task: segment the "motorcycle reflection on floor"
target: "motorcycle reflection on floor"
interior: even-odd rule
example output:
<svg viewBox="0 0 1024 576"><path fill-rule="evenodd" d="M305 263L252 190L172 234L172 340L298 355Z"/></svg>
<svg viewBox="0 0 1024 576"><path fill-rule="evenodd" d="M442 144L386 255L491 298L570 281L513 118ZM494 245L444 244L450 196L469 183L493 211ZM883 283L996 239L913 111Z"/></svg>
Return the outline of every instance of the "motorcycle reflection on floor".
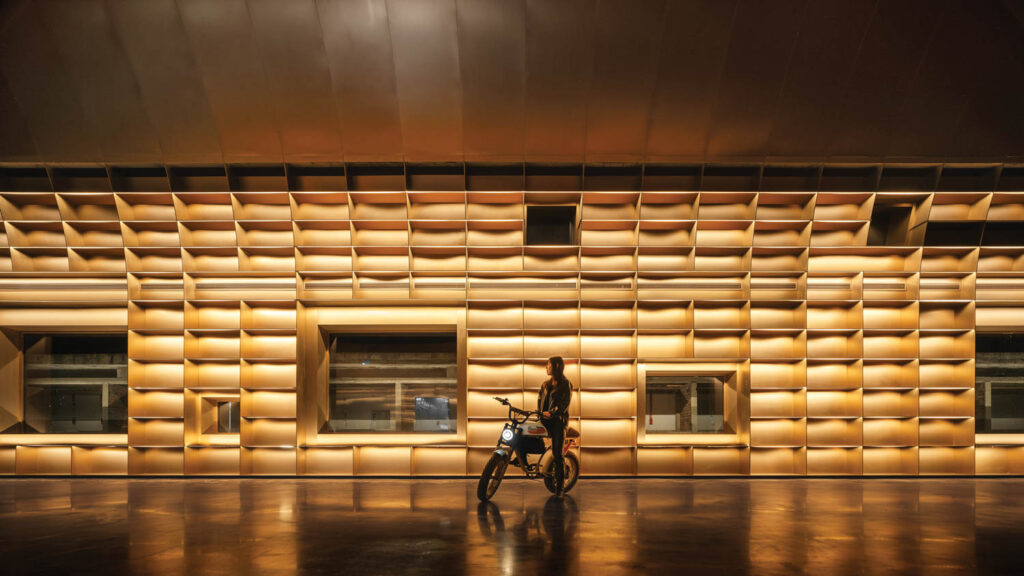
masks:
<svg viewBox="0 0 1024 576"><path fill-rule="evenodd" d="M508 567L508 573L539 573L562 574L575 572L579 562L577 543L579 527L579 511L571 495L559 500L553 496L548 498L541 510L532 507L511 511L510 525L507 527L499 507L493 502L480 502L477 509L477 520L481 536L495 546L499 566Z"/></svg>
<svg viewBox="0 0 1024 576"><path fill-rule="evenodd" d="M544 443L547 431L539 421L540 412L522 410L511 405L506 398L494 397L495 400L508 407L508 420L501 432L495 451L484 467L478 485L477 494L480 501L489 501L497 491L509 465L521 468L529 479L542 478L548 491L556 493L554 468L553 467L554 456ZM578 446L579 432L570 427L566 430L564 446L560 447L564 456L564 492L568 493L577 483L579 472L579 461L571 449ZM530 462L529 455L539 454L540 458L535 462Z"/></svg>

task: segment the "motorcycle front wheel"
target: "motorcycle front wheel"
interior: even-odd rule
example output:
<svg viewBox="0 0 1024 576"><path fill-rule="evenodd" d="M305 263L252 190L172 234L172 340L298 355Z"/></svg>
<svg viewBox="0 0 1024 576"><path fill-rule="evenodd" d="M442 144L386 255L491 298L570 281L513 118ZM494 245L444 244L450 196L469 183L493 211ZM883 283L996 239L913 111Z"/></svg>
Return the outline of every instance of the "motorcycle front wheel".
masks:
<svg viewBox="0 0 1024 576"><path fill-rule="evenodd" d="M568 452L564 456L565 471L564 476L564 487L563 492L568 493L576 485L579 475L579 462L577 457L572 452ZM555 480L553 476L544 476L544 482L546 487L553 495L556 491Z"/></svg>
<svg viewBox="0 0 1024 576"><path fill-rule="evenodd" d="M485 466L481 474L477 489L478 500L485 502L491 499L497 491L503 479L509 463L508 459L500 454L494 453Z"/></svg>

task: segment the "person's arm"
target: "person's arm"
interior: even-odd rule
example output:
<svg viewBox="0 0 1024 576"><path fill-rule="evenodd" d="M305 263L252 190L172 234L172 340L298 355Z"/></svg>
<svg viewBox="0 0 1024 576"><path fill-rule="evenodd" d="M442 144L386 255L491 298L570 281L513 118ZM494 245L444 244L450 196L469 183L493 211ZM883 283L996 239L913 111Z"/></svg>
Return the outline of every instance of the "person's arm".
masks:
<svg viewBox="0 0 1024 576"><path fill-rule="evenodd" d="M551 392L551 405L550 413L552 417L559 417L568 412L571 399L572 388L567 379L554 387Z"/></svg>

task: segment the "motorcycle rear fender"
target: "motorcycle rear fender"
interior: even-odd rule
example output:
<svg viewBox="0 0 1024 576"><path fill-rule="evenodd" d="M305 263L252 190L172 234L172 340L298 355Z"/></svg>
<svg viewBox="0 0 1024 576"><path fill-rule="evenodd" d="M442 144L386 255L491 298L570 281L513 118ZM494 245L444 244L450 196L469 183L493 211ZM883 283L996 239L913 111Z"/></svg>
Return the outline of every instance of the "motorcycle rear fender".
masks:
<svg viewBox="0 0 1024 576"><path fill-rule="evenodd" d="M539 462L539 470L544 474L551 474L553 469L553 455L551 450L547 450L542 456Z"/></svg>

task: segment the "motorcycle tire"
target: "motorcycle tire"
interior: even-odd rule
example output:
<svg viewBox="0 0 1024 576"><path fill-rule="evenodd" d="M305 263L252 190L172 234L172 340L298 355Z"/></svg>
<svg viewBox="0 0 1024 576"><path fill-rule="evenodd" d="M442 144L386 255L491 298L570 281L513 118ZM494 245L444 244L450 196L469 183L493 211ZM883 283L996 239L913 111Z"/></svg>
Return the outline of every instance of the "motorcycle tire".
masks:
<svg viewBox="0 0 1024 576"><path fill-rule="evenodd" d="M480 479L478 483L477 492L478 499L483 502L489 501L497 491L502 481L510 461L500 454L495 453L490 458L482 471Z"/></svg>
<svg viewBox="0 0 1024 576"><path fill-rule="evenodd" d="M577 457L571 451L564 456L566 469L566 473L564 477L564 482L563 493L568 493L577 483L579 475L579 462ZM544 479L544 483L547 489L553 494L556 492L555 479L547 475Z"/></svg>

